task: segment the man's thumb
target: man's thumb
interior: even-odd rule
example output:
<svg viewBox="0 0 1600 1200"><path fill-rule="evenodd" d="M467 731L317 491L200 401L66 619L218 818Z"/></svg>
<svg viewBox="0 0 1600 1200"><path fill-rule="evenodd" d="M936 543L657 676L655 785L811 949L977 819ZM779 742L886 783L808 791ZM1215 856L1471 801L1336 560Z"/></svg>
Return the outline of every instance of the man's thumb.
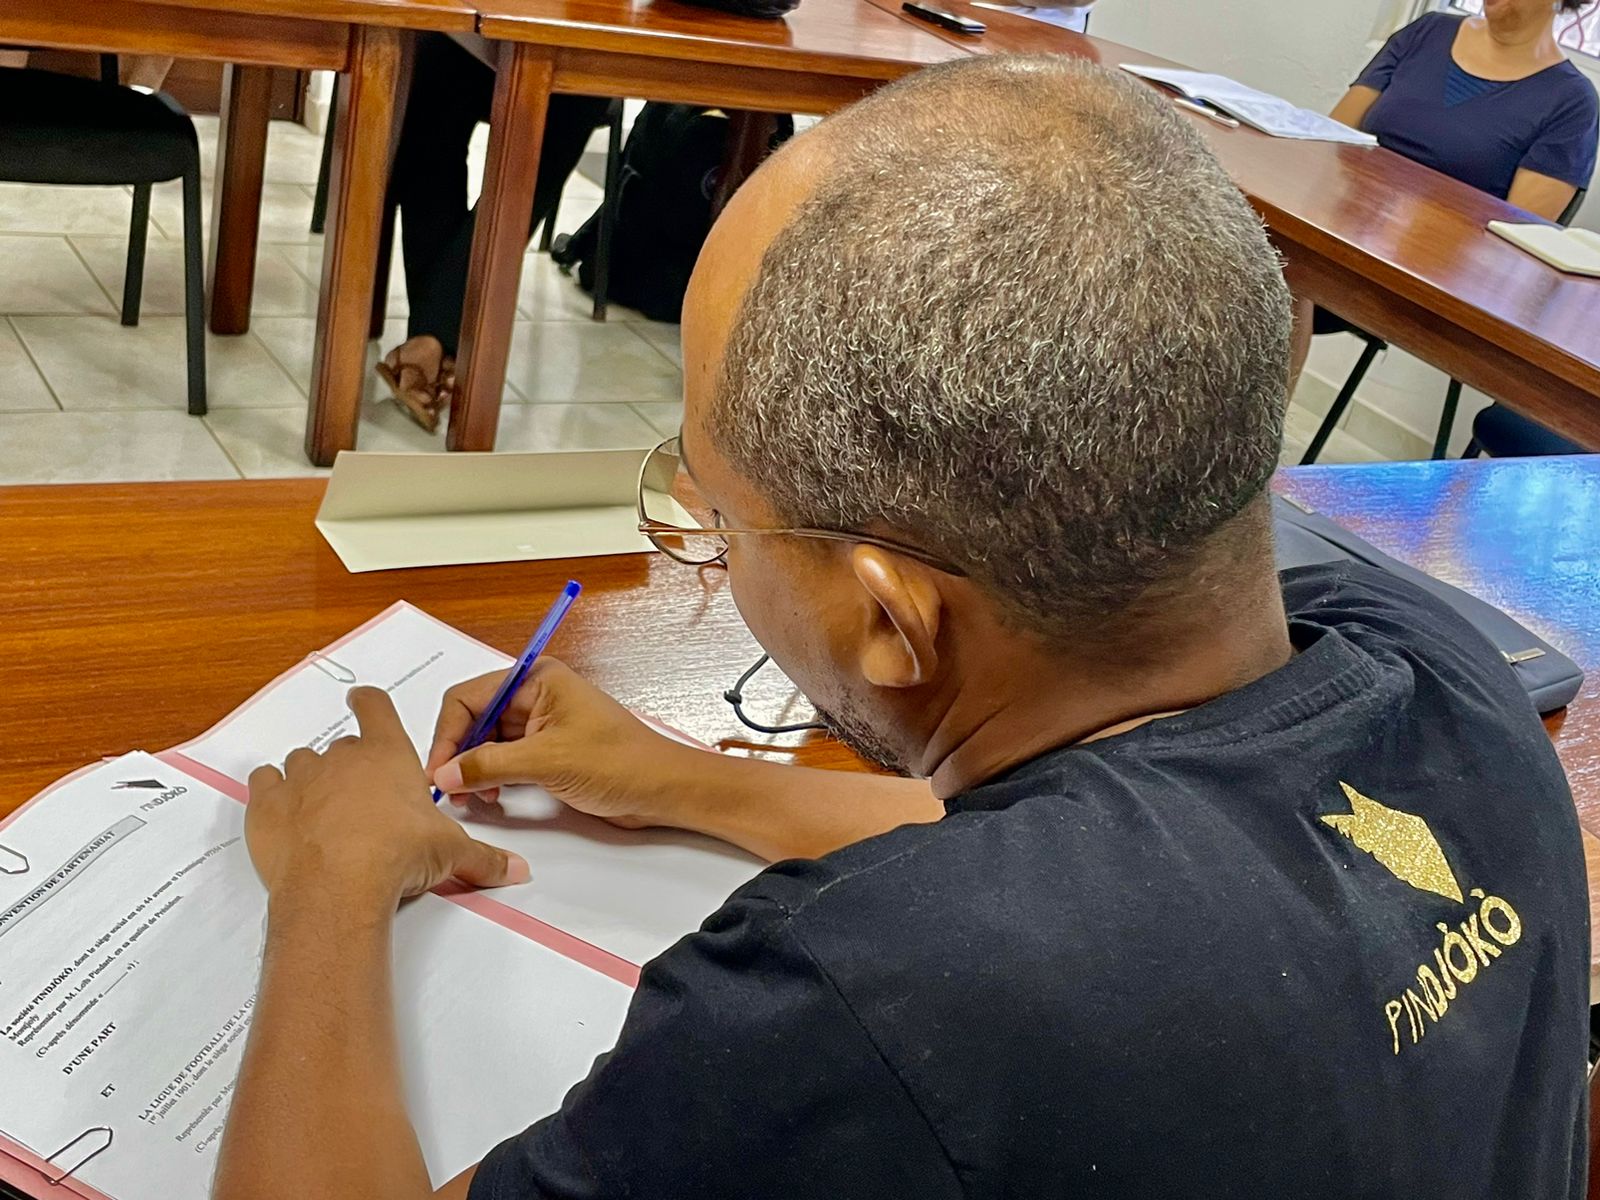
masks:
<svg viewBox="0 0 1600 1200"><path fill-rule="evenodd" d="M469 837L458 856L454 872L454 877L474 887L493 887L526 882L532 877L529 865L522 857Z"/></svg>
<svg viewBox="0 0 1600 1200"><path fill-rule="evenodd" d="M519 751L520 743L488 742L442 764L434 772L433 783L444 793L474 792L503 785L528 782L526 766L518 761L526 756Z"/></svg>

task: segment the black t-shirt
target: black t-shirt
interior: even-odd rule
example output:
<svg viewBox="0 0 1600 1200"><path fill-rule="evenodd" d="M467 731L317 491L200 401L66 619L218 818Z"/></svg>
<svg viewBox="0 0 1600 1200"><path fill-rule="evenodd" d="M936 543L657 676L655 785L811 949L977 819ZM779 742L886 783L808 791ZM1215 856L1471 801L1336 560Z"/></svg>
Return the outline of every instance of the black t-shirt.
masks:
<svg viewBox="0 0 1600 1200"><path fill-rule="evenodd" d="M554 1114L490 1153L473 1181L473 1200L653 1197L916 1198L966 1197L1579 1198L1584 1190L1589 919L1580 832L1566 782L1540 722L1511 672L1471 627L1421 591L1360 566L1340 564L1296 569L1282 577L1297 654L1282 670L1210 703L1111 738L1052 752L952 800L942 822L901 828L817 860L779 863L739 890L705 926L647 966L618 1044Z"/></svg>

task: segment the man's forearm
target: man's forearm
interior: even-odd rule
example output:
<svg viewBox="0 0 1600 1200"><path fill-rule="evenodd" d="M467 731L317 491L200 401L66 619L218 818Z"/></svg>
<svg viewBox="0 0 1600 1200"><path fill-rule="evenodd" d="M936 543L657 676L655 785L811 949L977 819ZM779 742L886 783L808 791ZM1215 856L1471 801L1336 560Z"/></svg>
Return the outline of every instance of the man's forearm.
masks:
<svg viewBox="0 0 1600 1200"><path fill-rule="evenodd" d="M926 781L792 766L677 747L666 758L653 790L658 798L651 815L664 823L719 837L771 862L790 857L814 858L905 824L937 821L945 812Z"/></svg>
<svg viewBox="0 0 1600 1200"><path fill-rule="evenodd" d="M309 1200L419 1200L432 1194L426 1168L403 1102L392 1003L390 944L393 905L368 897L330 895L312 874L303 886L271 899L261 982L244 1060L230 1112L213 1193L214 1200L277 1200L290 1195Z"/></svg>

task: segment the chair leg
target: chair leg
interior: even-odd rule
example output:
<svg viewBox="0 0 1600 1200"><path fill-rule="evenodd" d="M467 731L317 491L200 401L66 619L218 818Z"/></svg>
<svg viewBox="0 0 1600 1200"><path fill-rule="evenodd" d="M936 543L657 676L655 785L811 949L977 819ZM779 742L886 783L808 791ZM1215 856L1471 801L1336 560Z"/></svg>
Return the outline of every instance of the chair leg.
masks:
<svg viewBox="0 0 1600 1200"><path fill-rule="evenodd" d="M343 76L336 74L333 98L329 111L321 153L318 177L316 183L310 229L313 234L324 234L326 220L327 206L338 109L338 92Z"/></svg>
<svg viewBox="0 0 1600 1200"><path fill-rule="evenodd" d="M1368 339L1360 357L1333 402L1301 460L1301 466L1315 463L1322 449L1353 398L1358 387L1384 344L1376 339Z"/></svg>
<svg viewBox="0 0 1600 1200"><path fill-rule="evenodd" d="M202 244L202 210L200 168L197 156L183 176L186 345L188 396L188 413L200 417L207 413L207 385L204 274L204 252Z"/></svg>
<svg viewBox="0 0 1600 1200"><path fill-rule="evenodd" d="M538 250L543 253L549 253L554 235L557 210L553 210L542 223L541 232L538 245Z"/></svg>
<svg viewBox="0 0 1600 1200"><path fill-rule="evenodd" d="M1452 434L1463 384L1452 378L1449 383L1431 456L1435 460L1444 459L1449 441Z"/></svg>
<svg viewBox="0 0 1600 1200"><path fill-rule="evenodd" d="M604 190L597 242L594 287L593 319L599 321L606 320L610 260L620 180L623 104L620 99L613 101L608 113L608 144Z"/></svg>
<svg viewBox="0 0 1600 1200"><path fill-rule="evenodd" d="M140 316L152 187L150 183L135 184L123 290L121 322L124 326L138 326Z"/></svg>

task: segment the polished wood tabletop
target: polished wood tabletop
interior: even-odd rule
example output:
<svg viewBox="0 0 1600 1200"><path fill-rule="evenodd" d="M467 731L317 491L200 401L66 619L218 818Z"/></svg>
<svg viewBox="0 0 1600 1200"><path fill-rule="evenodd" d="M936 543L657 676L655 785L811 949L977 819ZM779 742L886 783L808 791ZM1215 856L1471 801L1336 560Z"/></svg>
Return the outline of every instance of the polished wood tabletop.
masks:
<svg viewBox="0 0 1600 1200"><path fill-rule="evenodd" d="M806 0L780 20L757 20L675 0L473 0L480 14L480 32L488 38L656 56L702 58L710 55L727 62L795 68L837 69L842 61L864 78L894 79L915 67L965 57L966 51L939 38L927 27L913 24L860 0Z"/></svg>
<svg viewBox="0 0 1600 1200"><path fill-rule="evenodd" d="M1534 221L1539 219L1477 189L1385 149L1270 137L1246 126L1231 130L1201 116L1187 114L1266 222L1287 260L1287 274L1298 292L1587 446L1600 449L1600 280L1562 274L1488 231L1489 220ZM1115 68L1122 64L1183 65L1109 41L952 0L949 9L985 21L989 31L977 38L939 30L938 36L971 53L1058 53ZM906 21L898 0L864 0Z"/></svg>
<svg viewBox="0 0 1600 1200"><path fill-rule="evenodd" d="M0 487L0 570L11 583L0 600L0 655L8 668L0 699L0 814L67 772L107 754L168 748L200 733L282 671L401 598L509 653L517 652L532 622L567 578L578 577L587 589L550 649L624 702L725 750L848 770L866 766L836 742L814 733L773 738L752 734L739 725L720 694L759 653L717 569L697 571L653 555L349 574L311 524L325 485L319 480ZM1384 550L1499 605L1573 657L1589 674L1571 709L1547 721L1586 830L1600 832L1600 520L1600 458L1296 468L1281 473L1276 486L1349 527ZM769 723L805 718L808 711L782 676L769 668L748 688L748 711ZM1584 834L1591 879L1600 878L1600 841Z"/></svg>
<svg viewBox="0 0 1600 1200"><path fill-rule="evenodd" d="M627 704L711 744L818 765L860 765L843 747L813 734L770 738L744 731L721 694L761 652L737 615L721 569L694 570L651 553L564 561L350 574L311 524L325 486L320 480L0 488L0 568L13 582L0 600L0 639L7 683L0 691L0 813L8 811L66 771L106 755L169 748L203 731L292 664L401 599L511 654L519 653L530 628L568 578L578 578L586 590L550 648ZM770 725L808 717L781 673L768 668L747 689L747 712Z"/></svg>
<svg viewBox="0 0 1600 1200"><path fill-rule="evenodd" d="M468 0L131 0L152 7L172 7L213 13L240 14L397 27L409 29L460 32L476 29L477 7Z"/></svg>

